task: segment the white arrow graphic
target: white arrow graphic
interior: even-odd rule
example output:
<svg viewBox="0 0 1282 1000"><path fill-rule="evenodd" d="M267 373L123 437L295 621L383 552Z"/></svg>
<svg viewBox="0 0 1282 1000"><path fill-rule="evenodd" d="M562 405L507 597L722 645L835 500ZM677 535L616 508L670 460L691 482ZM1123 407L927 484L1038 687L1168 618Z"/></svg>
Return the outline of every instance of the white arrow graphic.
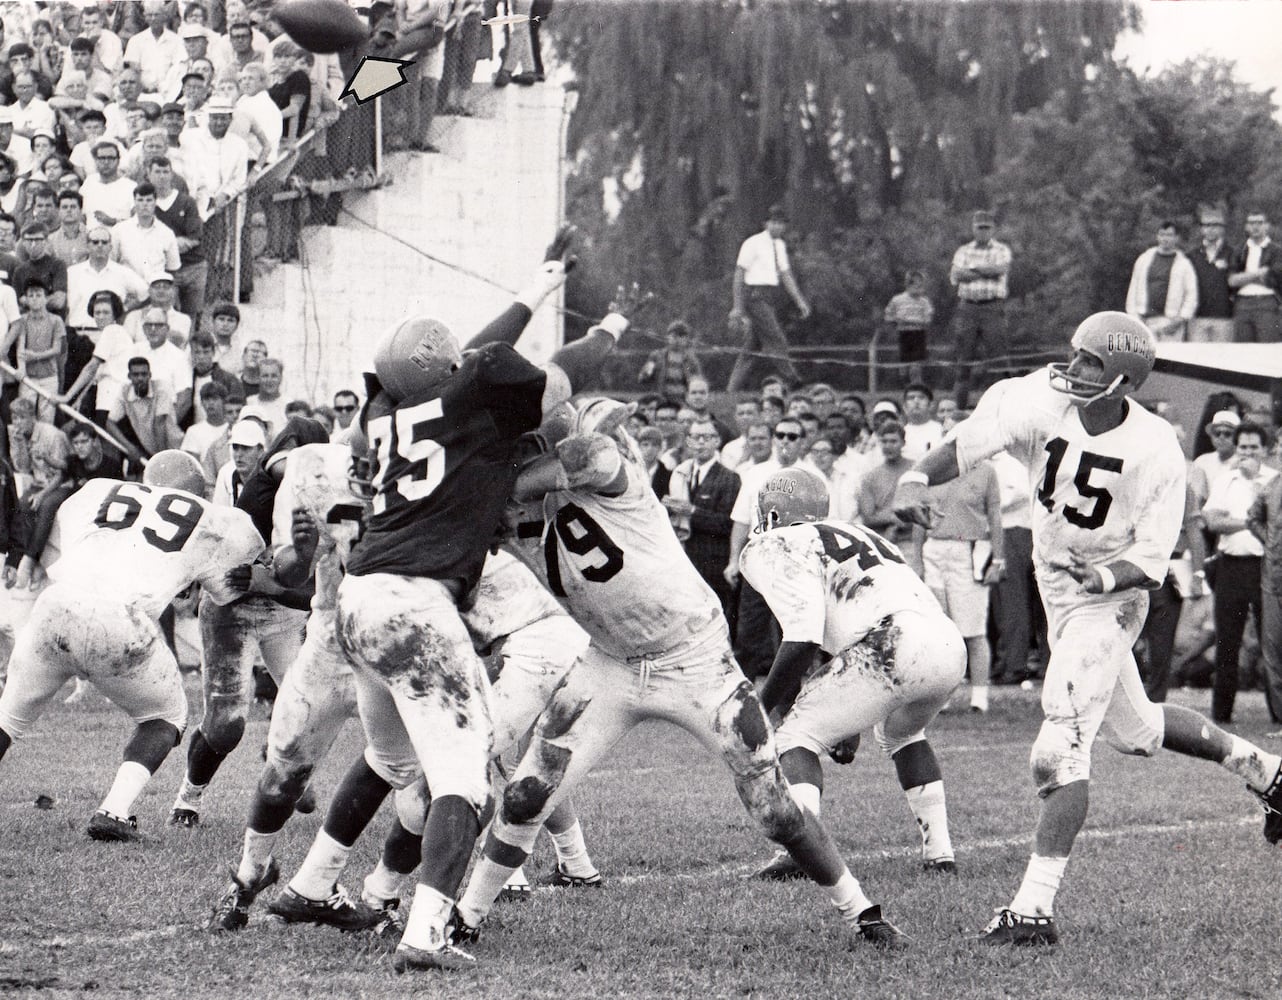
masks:
<svg viewBox="0 0 1282 1000"><path fill-rule="evenodd" d="M414 60L403 60L369 56L365 56L340 95L340 100L350 95L354 97L358 104L363 104L372 99L397 88L408 82L404 70L414 64Z"/></svg>

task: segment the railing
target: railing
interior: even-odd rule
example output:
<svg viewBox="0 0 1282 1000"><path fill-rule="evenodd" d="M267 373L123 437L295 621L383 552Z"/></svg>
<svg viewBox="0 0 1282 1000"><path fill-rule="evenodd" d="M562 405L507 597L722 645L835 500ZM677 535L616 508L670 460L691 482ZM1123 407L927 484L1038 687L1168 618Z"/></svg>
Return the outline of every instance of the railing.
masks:
<svg viewBox="0 0 1282 1000"><path fill-rule="evenodd" d="M334 123L308 132L267 168L255 172L236 196L206 219L202 243L209 265L208 300L226 299L239 304L249 298L253 289L253 259L266 256L285 261L296 259L304 225L336 223L344 191L375 187L382 165L381 101L376 99L362 107L349 100Z"/></svg>

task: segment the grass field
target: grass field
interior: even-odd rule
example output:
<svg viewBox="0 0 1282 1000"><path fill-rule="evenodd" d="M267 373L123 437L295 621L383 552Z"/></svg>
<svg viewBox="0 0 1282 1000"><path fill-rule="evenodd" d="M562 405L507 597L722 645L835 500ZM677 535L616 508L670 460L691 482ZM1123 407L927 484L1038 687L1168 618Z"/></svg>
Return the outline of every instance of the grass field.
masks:
<svg viewBox="0 0 1282 1000"><path fill-rule="evenodd" d="M742 879L772 854L742 812L725 773L679 730L652 724L634 732L576 796L590 849L610 884L604 892L540 889L530 903L499 906L476 948L477 970L445 978L431 974L396 977L388 957L360 936L255 921L241 934L212 937L201 929L236 857L267 722L259 716L206 799L205 825L191 832L164 826L185 753L176 751L137 804L143 845L105 845L86 840L82 829L111 781L128 724L98 696L83 706L59 706L0 764L0 995L125 994L160 997L654 997L1098 998L1282 998L1278 888L1282 857L1261 838L1260 809L1236 779L1208 764L1167 755L1148 762L1097 750L1091 815L1056 908L1065 942L1053 950L1015 952L983 948L967 940L1013 892L1023 871L1036 807L1025 760L1040 718L1034 695L1002 688L988 717L943 715L932 734L944 771L961 876L952 880L920 872L917 833L889 762L865 748L850 768L829 767L825 817L867 891L913 939L910 951L886 956L852 940L824 898L811 885L766 885ZM1261 695L1242 696L1236 731L1275 749ZM279 854L287 874L296 866L320 821L320 812L288 825ZM359 744L350 726L317 783L322 799ZM380 815L376 834L359 846L345 882L357 890L387 824ZM551 874L551 847L543 839L529 872L536 884ZM1176 699L1201 708L1209 692L1176 692ZM49 812L32 807L42 792L56 799Z"/></svg>

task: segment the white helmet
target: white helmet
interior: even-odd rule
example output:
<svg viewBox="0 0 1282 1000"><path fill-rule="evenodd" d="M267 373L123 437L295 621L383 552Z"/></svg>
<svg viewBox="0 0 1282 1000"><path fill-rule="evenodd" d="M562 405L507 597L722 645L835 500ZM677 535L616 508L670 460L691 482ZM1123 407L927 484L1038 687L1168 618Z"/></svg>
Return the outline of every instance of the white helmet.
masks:
<svg viewBox="0 0 1282 1000"><path fill-rule="evenodd" d="M158 452L148 460L143 476L143 484L159 487L180 489L204 498L208 487L208 483L200 464L191 454L177 449L169 449Z"/></svg>
<svg viewBox="0 0 1282 1000"><path fill-rule="evenodd" d="M798 523L819 521L829 515L829 495L826 485L815 475L805 470L793 467L774 472L759 490L756 500L758 530L765 531Z"/></svg>
<svg viewBox="0 0 1282 1000"><path fill-rule="evenodd" d="M423 315L404 319L383 336L374 351L374 372L383 388L397 403L434 386L461 364L462 356L459 344L449 328L440 320Z"/></svg>
<svg viewBox="0 0 1282 1000"><path fill-rule="evenodd" d="M1153 368L1156 352L1153 334L1143 322L1125 313L1113 311L1105 311L1091 315L1076 327L1071 343L1074 352L1085 352L1100 361L1103 370L1098 383L1069 373L1070 363L1053 363L1049 365L1052 387L1071 396L1076 404L1085 405L1102 398L1115 398L1133 393L1141 387Z"/></svg>
<svg viewBox="0 0 1282 1000"><path fill-rule="evenodd" d="M624 403L608 397L585 397L573 404L575 417L571 433L578 434L598 433L608 436L614 436L616 431L623 427L627 420L636 410L636 403Z"/></svg>

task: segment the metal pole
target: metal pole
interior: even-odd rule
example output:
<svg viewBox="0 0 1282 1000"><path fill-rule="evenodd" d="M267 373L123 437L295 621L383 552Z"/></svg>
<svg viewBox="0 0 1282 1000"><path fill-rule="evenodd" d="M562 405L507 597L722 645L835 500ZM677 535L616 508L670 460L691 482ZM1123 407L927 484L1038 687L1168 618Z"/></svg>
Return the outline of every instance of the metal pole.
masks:
<svg viewBox="0 0 1282 1000"><path fill-rule="evenodd" d="M129 450L128 446L115 439L112 435L75 409L57 401L53 395L39 385L29 381L20 375L18 371L4 362L0 362L0 371L14 378L53 404L59 411L91 429L96 434L123 454L127 454ZM147 461L143 459L144 467Z"/></svg>
<svg viewBox="0 0 1282 1000"><path fill-rule="evenodd" d="M240 304L241 255L243 240L244 216L244 210L246 194L242 192L237 197L233 214L233 260L232 264L233 280L233 287L231 297L233 303Z"/></svg>
<svg viewBox="0 0 1282 1000"><path fill-rule="evenodd" d="M374 171L376 176L381 176L383 169L383 134L382 97L376 97L374 103L374 146L373 155Z"/></svg>

